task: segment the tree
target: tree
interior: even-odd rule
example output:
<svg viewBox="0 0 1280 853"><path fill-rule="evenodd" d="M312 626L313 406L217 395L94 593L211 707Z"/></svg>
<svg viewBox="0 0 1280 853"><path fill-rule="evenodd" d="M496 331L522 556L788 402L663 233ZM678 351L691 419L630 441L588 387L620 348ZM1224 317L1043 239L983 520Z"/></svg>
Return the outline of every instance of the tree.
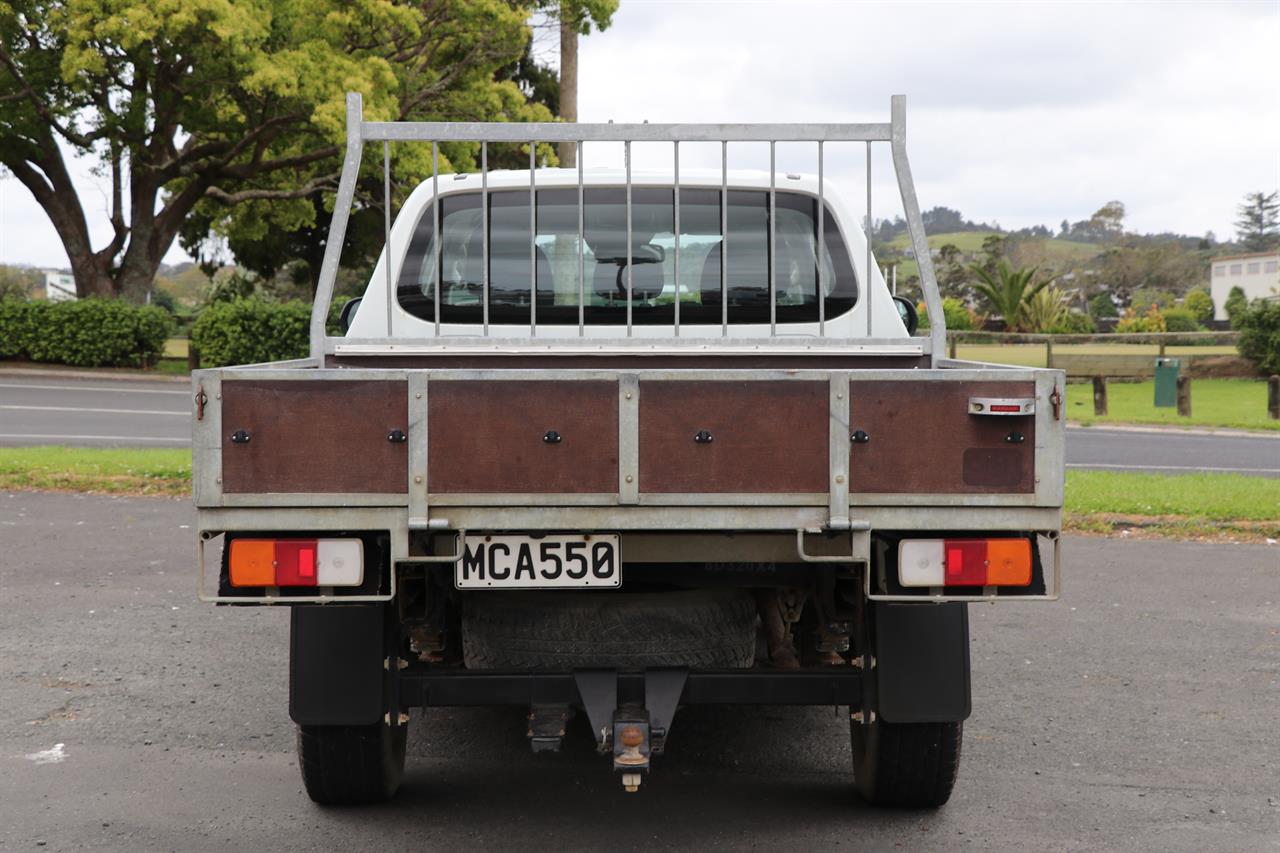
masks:
<svg viewBox="0 0 1280 853"><path fill-rule="evenodd" d="M1107 318L1119 316L1119 313L1109 293L1101 292L1089 299L1088 306L1088 311L1091 316L1095 318Z"/></svg>
<svg viewBox="0 0 1280 853"><path fill-rule="evenodd" d="M1236 221L1237 237L1242 250L1248 252L1266 252L1280 247L1280 191L1274 191L1268 194L1257 192L1246 194L1243 203L1238 206L1238 217Z"/></svg>
<svg viewBox="0 0 1280 853"><path fill-rule="evenodd" d="M1024 301L1022 308L1022 320L1026 330L1035 333L1049 333L1062 323L1070 311L1066 295L1056 286L1047 286L1040 289Z"/></svg>
<svg viewBox="0 0 1280 853"><path fill-rule="evenodd" d="M228 233L257 234L315 224L318 195L335 187L345 130L345 91L362 91L368 120L447 115L459 119L527 117L524 98L512 81L495 81L493 70L520 56L529 37L524 9L501 0L457 0L450 2L375 0L263 0L255 5L206 0L159 4L136 0L2 0L0 16L0 160L32 193L52 222L68 254L80 296L146 293L163 257L192 211L201 205L208 222ZM95 158L111 182L111 239L101 247L91 245L84 204L71 180L63 150ZM422 174L424 157L396 148L406 172ZM446 153L468 159L460 146Z"/></svg>
<svg viewBox="0 0 1280 853"><path fill-rule="evenodd" d="M1021 329L1024 324L1024 311L1026 302L1049 284L1051 280L1045 280L1037 284L1031 284L1037 272L1036 268L1012 269L1006 260L998 261L993 271L977 263L970 265L970 270L977 279L974 285L975 290L985 298L995 313L1004 319L1007 330L1014 331Z"/></svg>
<svg viewBox="0 0 1280 853"><path fill-rule="evenodd" d="M540 5L549 17L558 23L559 39L559 68L558 115L566 122L578 121L577 102L578 37L590 34L593 26L599 30L607 29L618 6L618 0L541 0ZM576 166L576 145L572 142L561 142L558 148L558 157L561 165L568 167Z"/></svg>
<svg viewBox="0 0 1280 853"><path fill-rule="evenodd" d="M1126 213L1124 204L1116 200L1108 202L1095 212L1089 221L1093 232L1102 237L1109 237L1118 236L1123 233L1123 223Z"/></svg>
<svg viewBox="0 0 1280 853"><path fill-rule="evenodd" d="M1210 294L1202 288L1196 288L1191 290L1183 300L1183 307L1191 312L1199 324L1204 325L1210 322L1214 315L1214 305Z"/></svg>
<svg viewBox="0 0 1280 853"><path fill-rule="evenodd" d="M1237 328L1240 315L1248 308L1248 300L1241 286L1232 286L1224 303L1224 311L1227 315L1232 328Z"/></svg>

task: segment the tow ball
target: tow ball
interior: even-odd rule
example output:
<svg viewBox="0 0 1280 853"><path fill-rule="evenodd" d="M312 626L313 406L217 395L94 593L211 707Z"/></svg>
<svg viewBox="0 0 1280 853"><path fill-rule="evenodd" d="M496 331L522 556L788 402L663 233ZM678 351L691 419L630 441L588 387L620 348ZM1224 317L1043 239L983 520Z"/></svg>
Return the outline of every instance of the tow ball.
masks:
<svg viewBox="0 0 1280 853"><path fill-rule="evenodd" d="M637 706L624 706L615 712L612 725L613 739L613 769L621 774L621 780L626 792L637 792L644 775L650 768L651 746L651 731L649 715L645 709Z"/></svg>

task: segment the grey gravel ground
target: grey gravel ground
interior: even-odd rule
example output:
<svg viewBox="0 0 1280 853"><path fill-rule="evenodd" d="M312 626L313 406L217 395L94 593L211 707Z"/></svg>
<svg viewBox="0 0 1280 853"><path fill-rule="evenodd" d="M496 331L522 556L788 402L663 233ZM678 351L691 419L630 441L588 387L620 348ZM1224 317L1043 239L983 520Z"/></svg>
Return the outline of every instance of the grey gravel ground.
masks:
<svg viewBox="0 0 1280 853"><path fill-rule="evenodd" d="M319 810L302 794L286 707L287 615L283 610L214 608L194 601L192 511L186 501L0 492L0 850L594 849L677 845L699 848L1247 851L1280 849L1280 547L1078 538L1066 542L1065 595L1057 604L1007 604L973 607L974 716L968 724L960 778L954 799L939 812L880 812L861 805L850 788L847 724L830 709L688 709L676 720L669 751L639 794L625 795L591 748L585 726L576 721L564 754L531 756L519 710L447 710L416 717L406 786L394 804L359 810ZM62 744L61 760L39 763L31 757Z"/></svg>

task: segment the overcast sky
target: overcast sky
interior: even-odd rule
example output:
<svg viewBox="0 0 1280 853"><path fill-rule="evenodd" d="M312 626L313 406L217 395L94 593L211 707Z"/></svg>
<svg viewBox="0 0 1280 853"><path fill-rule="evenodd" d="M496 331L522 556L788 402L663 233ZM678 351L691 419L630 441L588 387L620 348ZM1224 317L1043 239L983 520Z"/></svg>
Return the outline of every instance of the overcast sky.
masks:
<svg viewBox="0 0 1280 853"><path fill-rule="evenodd" d="M887 121L891 93L908 96L908 145L922 209L941 204L1007 228L1082 219L1112 198L1125 202L1131 231L1231 235L1236 206L1244 193L1280 187L1280 0L1233 3L940 2L934 3L779 2L775 0L623 0L612 27L581 42L579 119L582 121ZM15 179L0 178L0 261L63 267L67 257L42 211ZM828 145L826 172L862 211L864 150ZM876 146L872 209L877 218L899 213L886 146ZM105 183L81 168L81 186L101 243L107 240ZM730 146L730 168L767 165L767 147ZM812 171L814 151L779 147L779 168ZM682 165L719 165L718 151L682 149ZM669 163L669 148L636 150L637 166ZM587 164L603 164L606 152L588 152ZM176 247L167 260L183 259Z"/></svg>

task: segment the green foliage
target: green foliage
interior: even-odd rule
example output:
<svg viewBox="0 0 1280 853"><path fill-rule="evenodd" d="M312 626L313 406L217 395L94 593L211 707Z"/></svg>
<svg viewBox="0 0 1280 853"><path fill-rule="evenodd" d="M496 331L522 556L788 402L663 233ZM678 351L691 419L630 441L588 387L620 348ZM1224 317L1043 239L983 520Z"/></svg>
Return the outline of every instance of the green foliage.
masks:
<svg viewBox="0 0 1280 853"><path fill-rule="evenodd" d="M1144 314L1153 306L1157 306L1162 312L1172 307L1176 302L1175 295L1166 291L1152 288L1139 288L1132 293L1130 305L1137 314Z"/></svg>
<svg viewBox="0 0 1280 853"><path fill-rule="evenodd" d="M1248 306L1248 300L1243 290L1240 286L1233 286L1230 290L1224 304L1224 310L1228 317L1231 325L1233 329L1238 328L1238 319L1242 313Z"/></svg>
<svg viewBox="0 0 1280 853"><path fill-rule="evenodd" d="M26 299L41 283L40 273L30 269L0 264L0 300L11 299Z"/></svg>
<svg viewBox="0 0 1280 853"><path fill-rule="evenodd" d="M1255 363L1262 372L1268 374L1280 374L1280 301L1270 300L1256 300L1239 312L1233 326L1241 332L1237 345L1241 355Z"/></svg>
<svg viewBox="0 0 1280 853"><path fill-rule="evenodd" d="M137 295L147 291L161 259L193 209L222 236L253 240L323 224L327 212L317 199L334 188L345 138L345 93L362 92L365 120L395 119L516 121L552 118L545 106L531 105L516 80L496 78L495 71L521 58L530 39L529 5L501 0L409 2L402 0L150 0L0 0L0 162L34 193L77 265L77 287L85 292ZM83 210L98 198L82 199L69 175L65 153L94 158L112 182L108 218L113 227L106 244L92 245ZM405 189L430 171L430 145L391 146L396 184ZM478 145L441 145L441 167L453 171L472 167ZM359 189L363 208L381 187L381 157L366 157ZM581 25L607 26L612 0L580 0Z"/></svg>
<svg viewBox="0 0 1280 853"><path fill-rule="evenodd" d="M943 311L946 328L950 331L966 331L978 328L980 324L976 322L979 318L958 298L947 297L942 300ZM920 320L919 328L928 329L930 325L926 308L923 302L918 305L918 312Z"/></svg>
<svg viewBox="0 0 1280 853"><path fill-rule="evenodd" d="M1088 314L1094 318L1102 318L1119 317L1119 312L1109 294L1110 293L1098 293L1089 300L1088 305Z"/></svg>
<svg viewBox="0 0 1280 853"><path fill-rule="evenodd" d="M191 341L199 350L201 365L206 367L267 362L305 357L308 353L311 306L301 301L273 302L257 296L215 302L202 311L192 328Z"/></svg>
<svg viewBox="0 0 1280 853"><path fill-rule="evenodd" d="M1244 201L1238 208L1238 218L1236 222L1237 235L1241 248L1247 252L1260 252L1269 251L1280 246L1280 191L1274 191L1268 194L1256 192L1246 194Z"/></svg>
<svg viewBox="0 0 1280 853"><path fill-rule="evenodd" d="M1164 316L1157 305L1152 304L1144 314L1140 314L1132 307L1126 309L1116 327L1116 333L1142 333L1163 332L1167 330Z"/></svg>
<svg viewBox="0 0 1280 853"><path fill-rule="evenodd" d="M1045 333L1051 331L1062 322L1069 313L1069 306L1065 296L1056 286L1048 286L1041 289L1024 302L1022 309L1023 324L1027 331L1035 333Z"/></svg>
<svg viewBox="0 0 1280 853"><path fill-rule="evenodd" d="M1190 311L1201 325L1207 324L1213 319L1215 308L1210 294L1202 288L1195 288L1189 292L1183 301L1182 307Z"/></svg>
<svg viewBox="0 0 1280 853"><path fill-rule="evenodd" d="M1046 330L1050 334L1092 334L1096 332L1096 325L1092 317L1086 314L1074 311L1068 311L1051 327Z"/></svg>
<svg viewBox="0 0 1280 853"><path fill-rule="evenodd" d="M1168 308L1162 312L1166 326L1166 331L1173 332L1197 332L1201 328L1196 314L1188 308Z"/></svg>
<svg viewBox="0 0 1280 853"><path fill-rule="evenodd" d="M25 358L33 361L87 367L118 366L145 367L154 365L163 352L165 343L173 328L173 321L168 313L154 306L135 306L120 300L88 299L76 301L58 302L0 300L0 358Z"/></svg>
<svg viewBox="0 0 1280 853"><path fill-rule="evenodd" d="M1037 273L1037 268L1012 269L1006 260L1000 259L992 271L978 264L971 265L970 270L977 279L974 289L985 298L995 313L1004 319L1007 329L1011 331L1021 330L1024 323L1024 307L1029 300L1049 284L1048 280L1033 285L1032 281Z"/></svg>

